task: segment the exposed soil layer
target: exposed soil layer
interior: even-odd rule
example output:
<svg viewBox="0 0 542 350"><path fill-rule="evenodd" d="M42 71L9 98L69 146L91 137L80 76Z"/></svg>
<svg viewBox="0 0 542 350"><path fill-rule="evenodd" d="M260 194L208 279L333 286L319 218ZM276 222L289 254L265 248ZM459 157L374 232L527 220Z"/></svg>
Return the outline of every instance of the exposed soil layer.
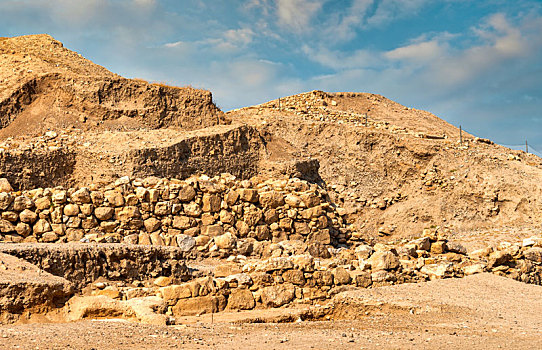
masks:
<svg viewBox="0 0 542 350"><path fill-rule="evenodd" d="M189 272L185 262L186 257L181 250L168 247L118 244L0 244L0 252L22 259L34 265L35 270L41 269L53 275L63 277L79 289L101 277L109 280L126 282L139 281L145 280L159 276L172 276L179 281L189 277Z"/></svg>
<svg viewBox="0 0 542 350"><path fill-rule="evenodd" d="M73 295L74 291L73 285L65 279L48 273L25 261L4 253L0 253L0 321L4 323L11 323L17 321L22 317L23 319L28 318L35 313L44 314L62 306Z"/></svg>

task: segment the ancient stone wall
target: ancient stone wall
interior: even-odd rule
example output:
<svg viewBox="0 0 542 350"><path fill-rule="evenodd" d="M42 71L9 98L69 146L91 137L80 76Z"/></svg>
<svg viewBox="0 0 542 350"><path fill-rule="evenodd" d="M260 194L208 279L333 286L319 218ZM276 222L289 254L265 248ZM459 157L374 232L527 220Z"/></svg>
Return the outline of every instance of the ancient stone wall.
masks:
<svg viewBox="0 0 542 350"><path fill-rule="evenodd" d="M469 252L460 244L448 240L434 230L427 230L421 238L395 245L359 245L354 249L330 248L331 259L316 258L309 253L300 253L292 243L284 242L283 247L288 249L267 259L261 260L237 256L214 267L211 274L179 284L167 277L160 277L154 280L153 285L141 288L108 286L104 284L93 285L92 295L107 295L124 300L146 296L158 295L167 304L169 316L178 317L230 310L246 310L256 308L275 308L294 303L311 304L320 303L342 292L356 288L367 288L404 283L413 283L446 278L459 278L469 275L488 272L520 281L540 285L542 281L542 239L535 237L527 239L520 243L503 242L499 245Z"/></svg>
<svg viewBox="0 0 542 350"><path fill-rule="evenodd" d="M222 257L234 254L251 255L262 255L269 245L288 240L302 242L317 256L330 254L324 247L333 244L346 244L351 236L342 218L327 200L326 191L317 185L296 178L263 181L251 180L239 180L230 174L212 178L201 176L182 180L154 178L132 179L125 177L108 186L99 188L95 186L67 189L60 187L17 192L9 191L9 184L4 180L4 192L0 192L0 231L3 242L77 242L123 243L180 247L185 252L197 255Z"/></svg>
<svg viewBox="0 0 542 350"><path fill-rule="evenodd" d="M101 277L113 281L122 281L128 283L135 281L140 281L161 276L166 276L178 282L189 279L190 275L185 262L185 253L177 249L166 247L155 247L120 244L67 244L63 245L45 244L32 244L0 244L0 252L14 256L24 260L53 275L62 277L71 282L78 290Z"/></svg>

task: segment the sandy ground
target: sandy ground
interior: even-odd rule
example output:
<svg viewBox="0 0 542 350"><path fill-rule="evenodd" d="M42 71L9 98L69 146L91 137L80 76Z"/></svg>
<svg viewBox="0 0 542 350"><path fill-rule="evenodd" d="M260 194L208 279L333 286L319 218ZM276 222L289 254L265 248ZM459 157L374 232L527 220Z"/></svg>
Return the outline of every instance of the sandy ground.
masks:
<svg viewBox="0 0 542 350"><path fill-rule="evenodd" d="M370 349L382 348L405 349L484 349L491 348L538 349L542 347L542 287L524 284L487 273L462 279L453 279L416 284L407 284L350 292L340 295L335 301L335 312L330 321L299 321L291 323L245 323L256 315L276 319L276 315L292 313L288 309L268 311L258 310L237 315L231 314L208 315L184 319L182 325L170 326L154 326L137 324L119 320L90 320L60 324L41 324L7 325L0 327L0 348L5 349L200 349L208 348L227 349ZM356 318L347 321L344 317Z"/></svg>

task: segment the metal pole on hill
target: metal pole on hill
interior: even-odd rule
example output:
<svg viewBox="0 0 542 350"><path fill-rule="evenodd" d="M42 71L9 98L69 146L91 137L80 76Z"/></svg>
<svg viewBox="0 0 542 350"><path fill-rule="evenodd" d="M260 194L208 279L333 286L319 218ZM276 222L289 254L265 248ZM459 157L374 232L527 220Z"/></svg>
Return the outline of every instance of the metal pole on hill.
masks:
<svg viewBox="0 0 542 350"><path fill-rule="evenodd" d="M460 146L462 146L462 127L461 124L459 130L460 128Z"/></svg>
<svg viewBox="0 0 542 350"><path fill-rule="evenodd" d="M529 153L528 147L528 143L526 139L525 143L526 149L526 153Z"/></svg>

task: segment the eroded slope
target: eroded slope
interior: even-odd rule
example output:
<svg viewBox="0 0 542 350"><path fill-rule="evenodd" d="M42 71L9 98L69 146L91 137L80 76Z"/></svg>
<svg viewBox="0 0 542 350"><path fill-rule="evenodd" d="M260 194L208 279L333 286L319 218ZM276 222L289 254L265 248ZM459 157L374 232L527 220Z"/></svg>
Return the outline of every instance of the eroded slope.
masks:
<svg viewBox="0 0 542 350"><path fill-rule="evenodd" d="M190 130L226 123L223 114L214 104L211 92L190 88L180 88L148 83L142 80L125 79L85 59L80 55L63 47L61 43L46 35L30 35L20 37L0 39L0 137L16 136L23 134L38 134L50 129L75 127L85 129L118 129L157 128L175 126Z"/></svg>

